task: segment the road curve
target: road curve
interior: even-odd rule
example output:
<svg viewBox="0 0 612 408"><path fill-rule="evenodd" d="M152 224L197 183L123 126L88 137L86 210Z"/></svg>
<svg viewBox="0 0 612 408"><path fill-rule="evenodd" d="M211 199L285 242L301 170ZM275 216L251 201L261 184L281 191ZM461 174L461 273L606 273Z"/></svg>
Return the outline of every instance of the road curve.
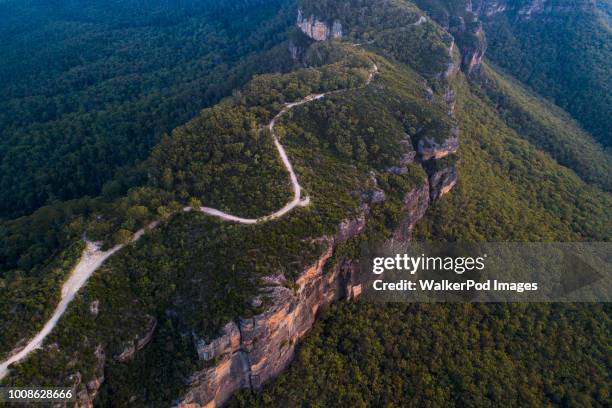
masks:
<svg viewBox="0 0 612 408"><path fill-rule="evenodd" d="M61 298L51 317L37 334L21 349L10 354L8 358L0 364L0 381L8 374L10 364L20 361L33 351L41 347L43 341L54 328L76 294L94 272L112 255L123 248L126 244L119 244L108 250L101 251L99 244L86 240L86 246L79 261L62 287ZM305 206L309 204L310 200L308 196L302 198L302 188L295 173L285 150L274 131L274 127L278 119L294 107L323 98L327 95L359 88L352 88L309 95L298 101L285 104L279 113L274 116L267 126L272 136L275 146L286 169L289 174L293 192L293 199L280 209L270 214L257 218L245 218L233 215L214 208L200 206L197 210L206 214L220 218L226 221L235 222L243 224L254 224L280 218L298 206ZM131 238L130 243L138 240L146 231L155 228L159 223L155 221L135 233ZM374 63L366 82L361 88L369 85L379 68ZM185 207L183 211L193 211L193 207Z"/></svg>

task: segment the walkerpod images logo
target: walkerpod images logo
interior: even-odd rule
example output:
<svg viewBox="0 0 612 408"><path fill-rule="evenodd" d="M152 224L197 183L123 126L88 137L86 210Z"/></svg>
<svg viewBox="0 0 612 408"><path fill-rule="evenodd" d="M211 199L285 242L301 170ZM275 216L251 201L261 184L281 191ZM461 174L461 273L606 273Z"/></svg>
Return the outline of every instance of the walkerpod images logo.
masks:
<svg viewBox="0 0 612 408"><path fill-rule="evenodd" d="M612 276L611 263L612 245L608 243L422 243L415 242L402 243L391 241L386 243L362 244L359 271L351 280L357 292L362 293L365 300L379 302L607 302L612 300Z"/></svg>

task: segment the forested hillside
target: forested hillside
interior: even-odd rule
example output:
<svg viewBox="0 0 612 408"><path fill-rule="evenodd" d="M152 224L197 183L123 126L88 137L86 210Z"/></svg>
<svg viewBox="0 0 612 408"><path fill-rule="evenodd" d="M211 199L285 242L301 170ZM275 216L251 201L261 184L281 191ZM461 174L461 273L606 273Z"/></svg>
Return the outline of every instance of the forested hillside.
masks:
<svg viewBox="0 0 612 408"><path fill-rule="evenodd" d="M266 51L284 39L283 35L293 20L284 7L285 1L189 1L178 4L155 0L143 2L103 1L7 1L0 4L0 92L3 96L0 107L0 218L27 214L45 204L89 195L122 193L120 179L130 166L146 157L163 135L195 115L200 109L217 101L248 80L254 73L285 69L292 64L289 54L266 55Z"/></svg>
<svg viewBox="0 0 612 408"><path fill-rule="evenodd" d="M612 101L609 90L612 71L612 34L609 23L610 1L604 0L414 0L419 6L455 35L459 46L465 49L486 51L486 56L540 94L568 112L606 148L612 143L612 132L608 118L612 115Z"/></svg>
<svg viewBox="0 0 612 408"><path fill-rule="evenodd" d="M335 305L326 311L303 345L290 369L260 393L241 392L229 405L238 407L325 406L541 406L545 405L578 406L606 406L611 402L608 390L610 309L600 305L372 305L358 301ZM416 228L415 240L479 241L544 241L607 240L611 239L610 194L588 184L597 184L609 191L611 157L564 112L533 95L516 81L492 66L485 66L480 76L459 86L457 114L461 129L460 172L458 186L426 215ZM607 92L607 85L597 84L595 93ZM607 120L606 114L595 117L601 124ZM438 2L452 11L451 2ZM532 60L525 57L520 63L527 64ZM588 350L576 356L576 349Z"/></svg>
<svg viewBox="0 0 612 408"><path fill-rule="evenodd" d="M528 18L517 16L515 12L497 14L489 18L483 18L488 44L487 56L541 94L567 111L602 144L608 148L612 145L612 130L609 119L612 115L612 97L609 91L612 86L612 33L608 19L595 5L595 1L570 0L554 3L551 8L537 11ZM598 2L609 7L609 0L603 0Z"/></svg>
<svg viewBox="0 0 612 408"><path fill-rule="evenodd" d="M609 343L610 311L606 305L575 305L419 304L382 306L362 303L342 303L329 308L307 338L290 370L256 396L240 393L229 407L276 407L297 406L320 407L355 407L492 406L499 407L528 406L580 406L603 407L610 405L607 356ZM577 347L589 352L576 353Z"/></svg>

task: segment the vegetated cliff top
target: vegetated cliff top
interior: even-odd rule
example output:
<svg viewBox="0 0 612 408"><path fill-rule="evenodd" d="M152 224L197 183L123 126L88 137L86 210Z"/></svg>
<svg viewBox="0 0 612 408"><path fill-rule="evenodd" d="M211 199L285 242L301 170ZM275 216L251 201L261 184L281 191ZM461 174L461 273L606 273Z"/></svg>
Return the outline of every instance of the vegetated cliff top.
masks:
<svg viewBox="0 0 612 408"><path fill-rule="evenodd" d="M287 174L277 174L263 164L271 162L269 136L263 126L286 103L313 93L339 90L321 100L301 106L281 119L275 128L312 203L277 221L253 226L232 225L190 213L170 218L162 229L150 233L109 260L78 296L46 343L55 343L59 348L45 348L23 362L7 380L11 383L36 383L40 375L61 384L77 371L88 380L97 376L95 350L101 344L106 356L106 384L119 402L128 377L144 371L151 376L139 387L148 394L154 387L156 369L145 371L137 365L125 366L112 358L121 353L126 343L147 328L152 315L157 317L160 333L142 355L143 364L157 364L170 343L178 355L165 394L146 397L166 401L177 398L187 376L201 364L193 359L193 335L211 339L226 322L256 312L250 302L261 276L282 273L290 280L319 256L326 242L321 238L333 236L343 220L359 217L367 193L376 188L385 192L386 201L378 205L380 229L399 220L403 195L423 182L426 176L418 163L402 162L404 156L415 158L410 135L417 138L419 130L438 124L442 130L448 120L446 104L440 94L432 98L422 78L410 69L346 43L330 44L314 44L304 53L308 67L285 74L273 74L256 77L245 88L178 129L156 149L147 165L151 183L147 186L133 189L88 223L89 232L113 238L108 229L142 224L176 207L176 202L219 200L211 203L244 214L276 205L275 196L282 200ZM368 86L363 86L374 63L380 71ZM134 206L142 209L142 219L132 220ZM88 311L95 299L100 310L95 316ZM386 170L393 166L406 167L400 175ZM69 362L76 352L79 356L78 368Z"/></svg>

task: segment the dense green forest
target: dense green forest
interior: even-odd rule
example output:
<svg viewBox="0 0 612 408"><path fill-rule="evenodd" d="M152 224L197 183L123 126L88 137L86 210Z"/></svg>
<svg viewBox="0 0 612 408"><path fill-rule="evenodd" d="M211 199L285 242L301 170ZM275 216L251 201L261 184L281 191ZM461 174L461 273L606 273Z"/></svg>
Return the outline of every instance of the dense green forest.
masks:
<svg viewBox="0 0 612 408"><path fill-rule="evenodd" d="M53 301L40 299L51 284L46 265L54 260L53 251L62 251L81 240L83 234L91 240L104 242L105 247L124 242L135 232L152 221L167 219L187 205L198 206L202 202L249 216L263 215L282 206L288 199L290 193L287 176L279 161L269 133L263 127L281 108L284 102L291 101L312 93L363 86L372 64L371 60L353 52L345 58L324 65L317 69L302 69L283 75L263 75L255 78L247 87L214 107L203 110L199 116L177 129L157 147L148 160L142 163L142 171L149 175L147 184L130 189L127 195L111 199L104 197L78 200L53 207L43 207L30 216L4 223L1 230L3 242L1 253L4 269L0 287L0 307L4 317L0 334L0 351L7 352L23 337L34 331L37 324L31 327L20 324L25 318L40 324L51 313ZM67 266L55 280L59 281L71 270ZM60 289L58 284L50 297L56 300ZM34 313L29 303L39 305ZM347 202L342 208L347 211L349 207ZM346 195L337 194L338 200Z"/></svg>
<svg viewBox="0 0 612 408"><path fill-rule="evenodd" d="M285 33L294 18L284 6L292 3L284 1L188 1L175 4L156 0L144 2L100 1L34 1L8 1L0 4L0 92L3 96L0 109L0 218L27 214L45 204L100 193L104 187L114 190L113 179L121 178L127 168L146 157L163 135L195 115L200 109L217 101L248 80L255 73L286 69L293 63L285 50L272 55L266 51L285 39Z"/></svg>
<svg viewBox="0 0 612 408"><path fill-rule="evenodd" d="M488 104L483 89L473 83L468 90L466 82L459 86L458 110L457 115L462 126L460 182L450 195L429 211L425 221L418 225L416 239L431 239L455 241L580 241L584 240L607 241L611 240L612 220L610 210L612 203L610 194L587 183L569 169L558 164L550 155L535 147L529 137L516 132L492 106ZM547 116L555 114L555 110L542 110L537 115ZM559 136L551 140L559 140L561 148L563 139Z"/></svg>
<svg viewBox="0 0 612 408"><path fill-rule="evenodd" d="M590 2L574 0L557 4L557 11L534 14L531 19L518 18L512 13L500 13L489 20L485 19L485 28L488 44L487 56L496 63L539 93L567 111L604 146L609 148L612 144L612 130L609 119L612 115L612 97L609 90L612 86L612 34L608 18ZM609 6L608 0L598 2Z"/></svg>
<svg viewBox="0 0 612 408"><path fill-rule="evenodd" d="M444 304L398 304L382 306L358 302L335 304L325 311L302 345L289 371L256 396L242 392L230 403L229 407L281 407L294 406L317 407L454 407L579 406L604 407L610 405L609 386L609 356L610 310L606 305L558 305Z"/></svg>
<svg viewBox="0 0 612 408"><path fill-rule="evenodd" d="M486 56L525 84L569 113L607 149L612 142L612 132L608 119L612 114L612 100L609 93L612 70L612 33L610 29L610 1L569 0L541 2L533 0L472 1L468 0L415 0L414 2L454 35L460 48L471 50L486 49ZM481 27L484 33L482 37L477 34Z"/></svg>
<svg viewBox="0 0 612 408"><path fill-rule="evenodd" d="M566 113L554 105L535 95L507 74L501 73L499 68L493 69L486 66L483 70L483 76L478 79L490 102L505 120L508 125L520 135L548 153L561 164L572 169L582 178L586 181L600 186L604 190L608 191L612 190L612 151L606 150L589 134L585 131Z"/></svg>
<svg viewBox="0 0 612 408"><path fill-rule="evenodd" d="M348 27L344 35L361 42L365 45L375 47L382 55L390 56L407 64L417 71L422 76L431 80L435 84L433 78L441 75L447 68L449 61L448 48L452 40L452 36L435 24L428 21L423 24L416 24L419 19L424 13L411 2L406 1L384 0L377 2L366 0L353 0L339 3L333 0L302 0L300 6L306 16L311 15L320 16L332 21L336 19L342 23L344 27Z"/></svg>

